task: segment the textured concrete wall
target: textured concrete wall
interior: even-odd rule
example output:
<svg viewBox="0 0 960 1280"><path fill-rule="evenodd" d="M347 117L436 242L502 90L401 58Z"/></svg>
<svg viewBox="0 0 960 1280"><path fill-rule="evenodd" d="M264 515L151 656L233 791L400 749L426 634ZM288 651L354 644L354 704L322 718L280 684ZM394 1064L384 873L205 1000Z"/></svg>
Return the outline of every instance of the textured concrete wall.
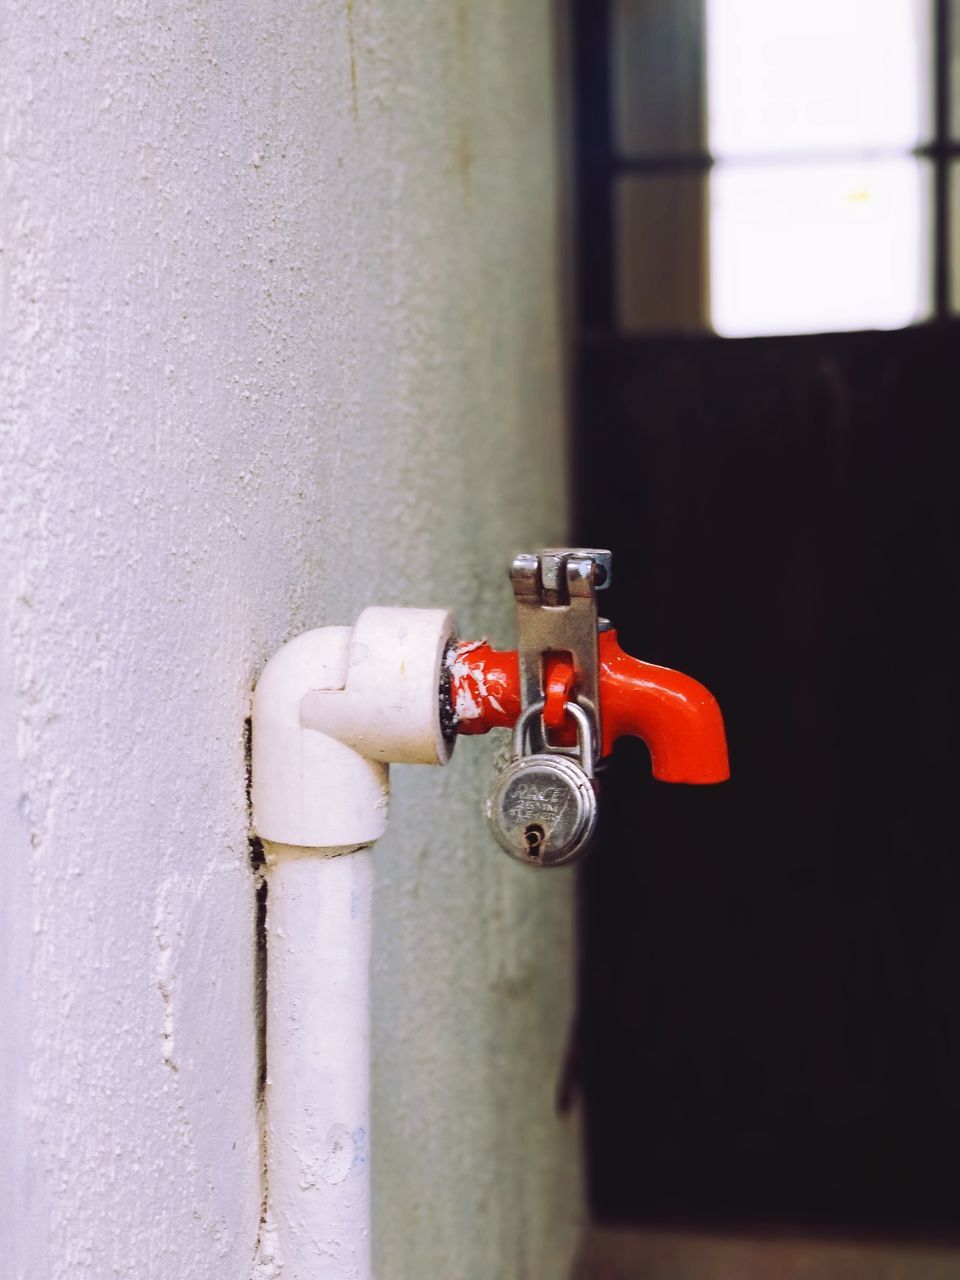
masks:
<svg viewBox="0 0 960 1280"><path fill-rule="evenodd" d="M0 478L0 775L4 869L2 1274L32 1280L238 1280L251 1272L260 1208L254 1041L254 900L248 859L243 723L254 676L272 650L303 627L351 620L365 603L457 604L465 633L511 639L506 561L512 550L562 535L562 394L557 311L553 116L549 0L348 0L342 4L288 0L8 0L3 17L4 423ZM551 1110L571 999L570 878L528 875L489 848L478 807L492 742L463 741L447 771L396 769L392 830L376 852L374 1183L376 1272L382 1280L563 1276L577 1205L575 1143Z"/></svg>

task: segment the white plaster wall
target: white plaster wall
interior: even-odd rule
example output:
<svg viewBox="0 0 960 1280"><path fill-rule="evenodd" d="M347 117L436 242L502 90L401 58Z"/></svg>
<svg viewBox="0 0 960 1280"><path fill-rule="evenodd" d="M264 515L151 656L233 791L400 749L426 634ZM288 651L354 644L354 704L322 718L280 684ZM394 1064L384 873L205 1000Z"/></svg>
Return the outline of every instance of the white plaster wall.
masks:
<svg viewBox="0 0 960 1280"><path fill-rule="evenodd" d="M550 0L7 0L2 13L4 367L0 485L0 808L3 824L2 1274L12 1280L244 1280L250 1273L261 1209L254 1053L254 901L248 860L243 725L254 675L274 648L305 626L350 621L365 603L457 604L465 633L512 639L506 563L512 551L563 535L564 517ZM527 875L491 849L478 809L492 742L462 741L448 770L396 770L393 828L376 853L374 1181L376 1269L381 1280L533 1280L564 1275L578 1206L575 1138L552 1110L571 997L570 877Z"/></svg>

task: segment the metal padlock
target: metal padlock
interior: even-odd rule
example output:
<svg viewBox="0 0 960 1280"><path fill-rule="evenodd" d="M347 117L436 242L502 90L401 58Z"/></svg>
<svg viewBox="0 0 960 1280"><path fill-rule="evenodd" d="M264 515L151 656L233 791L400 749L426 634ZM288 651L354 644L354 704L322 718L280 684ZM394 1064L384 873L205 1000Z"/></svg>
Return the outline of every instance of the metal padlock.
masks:
<svg viewBox="0 0 960 1280"><path fill-rule="evenodd" d="M487 815L497 841L510 856L531 866L552 867L569 863L585 850L595 830L597 818L597 796L594 779L596 744L591 716L577 703L568 701L564 707L577 723L579 758L546 750L525 756L528 730L545 708L543 698L527 707L515 724L513 759L500 774L487 804Z"/></svg>

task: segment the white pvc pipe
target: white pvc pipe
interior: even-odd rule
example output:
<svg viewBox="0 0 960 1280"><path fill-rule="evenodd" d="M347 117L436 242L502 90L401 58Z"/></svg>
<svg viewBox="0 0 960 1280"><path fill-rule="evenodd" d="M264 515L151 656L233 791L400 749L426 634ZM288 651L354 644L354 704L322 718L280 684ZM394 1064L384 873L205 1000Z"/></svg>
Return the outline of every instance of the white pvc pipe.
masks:
<svg viewBox="0 0 960 1280"><path fill-rule="evenodd" d="M370 1273L369 1206L369 972L371 929L372 859L370 850L317 850L266 843L268 959L267 968L267 1074L266 1095L268 1208L283 1280L368 1280Z"/></svg>
<svg viewBox="0 0 960 1280"><path fill-rule="evenodd" d="M447 611L373 607L363 611L353 628L329 627L308 631L287 643L267 664L254 691L252 722L252 801L254 830L263 842L267 866L267 949L265 1122L267 1215L261 1234L257 1274L265 1280L369 1280L369 980L372 868L369 847L386 829L390 762L445 764L454 745L443 736L440 705L442 667L456 628Z"/></svg>

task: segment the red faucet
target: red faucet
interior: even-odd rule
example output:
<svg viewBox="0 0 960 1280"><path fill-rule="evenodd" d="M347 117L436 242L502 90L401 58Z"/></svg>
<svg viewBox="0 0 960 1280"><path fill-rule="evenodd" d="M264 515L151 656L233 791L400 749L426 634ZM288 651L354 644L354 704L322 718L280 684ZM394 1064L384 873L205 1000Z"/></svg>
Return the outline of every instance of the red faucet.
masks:
<svg viewBox="0 0 960 1280"><path fill-rule="evenodd" d="M640 737L649 748L653 776L663 782L705 784L723 782L730 776L723 719L715 697L703 685L687 675L631 657L620 648L615 630L608 629L598 635L601 756L609 755L617 738L628 735ZM485 641L461 642L451 655L449 665L455 730L462 734L483 734L496 727L513 727L521 711L521 692L518 651L496 651ZM577 689L573 663L563 654L547 654L544 661L544 722L554 746L572 745L576 740L574 727L564 707L567 700Z"/></svg>

